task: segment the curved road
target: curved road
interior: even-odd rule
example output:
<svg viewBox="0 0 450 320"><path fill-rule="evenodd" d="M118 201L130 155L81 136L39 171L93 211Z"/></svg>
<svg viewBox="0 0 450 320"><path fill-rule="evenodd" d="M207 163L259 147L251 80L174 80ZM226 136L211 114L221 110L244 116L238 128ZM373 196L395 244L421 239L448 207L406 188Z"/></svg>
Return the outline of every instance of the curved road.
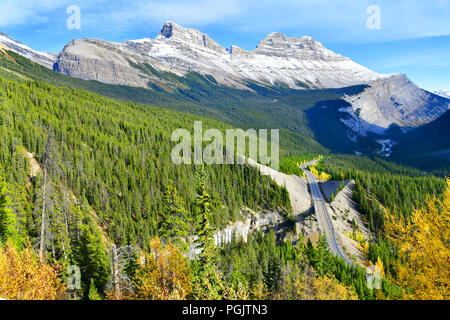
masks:
<svg viewBox="0 0 450 320"><path fill-rule="evenodd" d="M310 187L311 193L316 215L318 220L319 227L322 232L325 236L328 244L332 252L340 257L345 260L348 265L353 265L349 258L345 254L342 249L337 240L337 238L331 219L326 206L325 201L319 187L318 182L316 178L306 167L310 165L318 162L318 160L314 160L305 164L299 167L305 172L308 179Z"/></svg>

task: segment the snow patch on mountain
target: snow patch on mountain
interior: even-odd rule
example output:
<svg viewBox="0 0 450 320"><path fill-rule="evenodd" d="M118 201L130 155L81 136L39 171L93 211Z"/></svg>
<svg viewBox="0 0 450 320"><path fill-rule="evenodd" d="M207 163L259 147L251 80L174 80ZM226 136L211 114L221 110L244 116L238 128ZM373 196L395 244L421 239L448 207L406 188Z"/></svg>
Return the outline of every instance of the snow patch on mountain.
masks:
<svg viewBox="0 0 450 320"><path fill-rule="evenodd" d="M160 81L164 81L157 75L151 75L152 72L137 71L142 82L123 74L131 69L138 70L128 62L131 61L138 65L149 65L158 72L169 72L183 76L193 71L205 75L213 76L218 83L241 89L248 89L247 82L258 82L264 85L279 85L283 84L295 89L312 88L337 88L369 82L385 77L327 49L320 43L309 37L291 38L279 33L269 33L252 52L233 46L228 50L220 45L207 35L195 29L184 28L172 22L166 22L157 38L151 39L128 40L123 44L91 39L72 40L58 56L57 70L72 76L118 84L147 87L149 81L154 82L156 77ZM99 74L106 74L106 79L99 79Z"/></svg>
<svg viewBox="0 0 450 320"><path fill-rule="evenodd" d="M17 41L10 38L4 33L0 32L0 42L9 48L9 50L13 51L20 55L21 55L30 60L41 65L45 66L46 68L53 69L53 65L56 60L56 55L50 53L37 51Z"/></svg>
<svg viewBox="0 0 450 320"><path fill-rule="evenodd" d="M346 113L351 117L340 118L340 121L343 123L359 136L363 137L367 137L369 133L376 133L381 135L385 133L385 129L379 127L360 118L359 112L354 110L352 106L347 107L338 109L341 112ZM356 136L349 137L349 134L347 134L350 140L356 142Z"/></svg>
<svg viewBox="0 0 450 320"><path fill-rule="evenodd" d="M450 90L436 90L438 91L434 91L434 94L438 95L445 98L450 99Z"/></svg>

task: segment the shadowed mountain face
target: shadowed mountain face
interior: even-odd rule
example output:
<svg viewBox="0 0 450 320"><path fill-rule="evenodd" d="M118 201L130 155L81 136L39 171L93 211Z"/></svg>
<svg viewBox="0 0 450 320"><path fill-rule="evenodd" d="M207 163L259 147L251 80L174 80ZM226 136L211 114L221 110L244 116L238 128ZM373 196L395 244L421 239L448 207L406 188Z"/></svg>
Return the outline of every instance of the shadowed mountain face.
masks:
<svg viewBox="0 0 450 320"><path fill-rule="evenodd" d="M393 125L401 127L404 131L430 122L436 119L448 110L448 102L445 98L431 94L419 88L403 74L381 75L359 65L347 58L328 50L322 44L307 36L292 38L276 32L268 34L253 51L247 51L235 46L228 50L224 48L207 35L197 30L184 28L172 22L167 22L154 40L147 38L116 43L100 40L90 39L72 40L60 53L55 64L55 70L70 76L113 84L118 84L146 88L158 86L166 90L176 90L184 86L176 77L185 77L192 72L211 77L218 84L238 89L253 90L250 83L268 87L281 86L298 90L348 87L354 85L368 84L368 88L359 94L343 96L350 106L340 111L349 113L350 117L342 117L342 122L352 131L352 135L366 137L372 133L383 135L387 129Z"/></svg>
<svg viewBox="0 0 450 320"><path fill-rule="evenodd" d="M404 162L416 163L420 160L421 167L436 167L450 163L450 111L447 111L444 115L430 123L415 129L397 138L398 143L393 148L393 157Z"/></svg>

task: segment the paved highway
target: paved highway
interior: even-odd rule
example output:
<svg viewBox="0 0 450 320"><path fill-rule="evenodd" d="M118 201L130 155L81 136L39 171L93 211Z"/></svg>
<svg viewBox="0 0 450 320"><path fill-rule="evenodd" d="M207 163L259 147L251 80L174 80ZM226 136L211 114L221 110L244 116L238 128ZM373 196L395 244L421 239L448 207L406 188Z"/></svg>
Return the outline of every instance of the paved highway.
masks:
<svg viewBox="0 0 450 320"><path fill-rule="evenodd" d="M325 201L319 187L318 182L316 178L311 172L306 169L306 167L317 162L319 160L315 160L300 166L305 173L309 182L311 194L314 206L315 211L318 221L319 227L321 231L325 236L328 244L331 250L334 254L339 256L345 260L348 265L353 265L349 258L345 255L342 249L337 240L337 237L332 223L331 218L326 206Z"/></svg>

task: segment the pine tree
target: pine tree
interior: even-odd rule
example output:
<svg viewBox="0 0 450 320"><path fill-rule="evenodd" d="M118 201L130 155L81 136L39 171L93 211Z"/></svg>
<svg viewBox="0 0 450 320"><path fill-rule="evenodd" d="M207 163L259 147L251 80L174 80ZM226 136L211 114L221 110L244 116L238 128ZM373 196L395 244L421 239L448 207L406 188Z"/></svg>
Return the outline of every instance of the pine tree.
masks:
<svg viewBox="0 0 450 320"><path fill-rule="evenodd" d="M5 181L3 172L0 167L0 240L5 244L9 238L16 246L20 247L23 241L21 238L17 229L17 221L16 216L12 208L13 204L9 194L11 192L10 187Z"/></svg>
<svg viewBox="0 0 450 320"><path fill-rule="evenodd" d="M163 196L163 210L162 208L163 215L160 221L160 234L163 239L169 242L172 242L184 252L189 248L186 242L186 238L189 234L190 229L189 226L189 216L185 208L183 199L179 197L177 189L173 185L169 185L166 190Z"/></svg>
<svg viewBox="0 0 450 320"><path fill-rule="evenodd" d="M74 241L74 264L78 265L81 270L83 290L85 294L85 298L87 299L91 280L92 278L96 287L102 292L104 289L109 278L109 271L108 258L106 253L106 249L98 232L92 224L92 222L88 221L87 225L83 224L79 226L79 239Z"/></svg>
<svg viewBox="0 0 450 320"><path fill-rule="evenodd" d="M198 225L196 234L199 238L196 240L197 248L201 249L199 256L199 263L194 279L194 295L200 299L221 299L223 291L223 284L221 275L216 266L218 258L217 250L213 236L213 230L209 223L210 215L211 201L207 186L207 175L203 166L200 166L196 173L196 190L197 196L196 200Z"/></svg>
<svg viewBox="0 0 450 320"><path fill-rule="evenodd" d="M99 294L98 293L97 289L95 285L94 280L92 277L91 279L89 291L88 298L90 300L102 300Z"/></svg>

